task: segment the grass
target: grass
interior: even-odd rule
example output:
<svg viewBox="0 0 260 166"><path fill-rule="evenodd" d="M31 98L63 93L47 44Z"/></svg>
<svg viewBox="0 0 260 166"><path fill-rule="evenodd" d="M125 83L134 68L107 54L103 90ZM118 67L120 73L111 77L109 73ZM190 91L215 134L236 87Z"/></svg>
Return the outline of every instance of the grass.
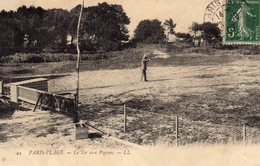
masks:
<svg viewBox="0 0 260 166"><path fill-rule="evenodd" d="M167 102L154 98L149 100L144 96L138 96L126 102L128 111L127 116L128 116L127 133L123 133L123 115L122 108L123 103L104 102L102 104L94 105L82 105L80 117L89 121L99 127L105 129L109 128L111 133L121 138L138 144L147 145L157 144L161 142L165 144L175 144L176 137L175 124L175 116L179 115L179 144L182 145L197 143L217 144L236 143L241 143L243 140L243 125L247 124L247 141L252 142L259 142L260 133L259 112L260 105L259 104L260 93L259 89L252 89L245 91L246 95L240 96L238 89L226 88L218 88L215 93L209 93L185 95L181 95L179 99L171 102Z"/></svg>
<svg viewBox="0 0 260 166"><path fill-rule="evenodd" d="M191 66L204 65L213 65L226 63L231 62L242 57L238 50L225 50L207 49L187 47L173 47L168 53L165 45L142 45L138 47L130 49L126 49L122 51L118 51L105 53L88 54L84 54L80 57L82 58L80 69L82 71L92 70L113 69L131 69L140 67L140 62L144 53L149 53L152 60L149 66L178 66L187 65ZM76 55L70 54L49 54L17 54L10 57L8 63L0 63L0 77L8 77L20 75L26 75L60 73L66 73L75 72L76 64ZM152 52L156 49L166 52L170 55L170 58L164 59L153 58ZM248 58L259 60L260 56L255 56L247 55ZM35 59L40 59L40 63L24 63L27 62L31 62Z"/></svg>
<svg viewBox="0 0 260 166"><path fill-rule="evenodd" d="M37 57L42 57L44 58L49 57L53 57L46 61L47 60L39 61L42 63L24 63L28 60L22 60L34 55L22 54L23 55L14 55L8 63L0 63L0 77L7 76L25 75L38 74L64 73L74 72L76 67L76 55L51 54L43 55L35 55ZM104 53L90 54L85 54L81 55L81 71L90 70L110 69L114 69L131 68L139 66L140 62L139 62L142 55L142 49L130 49L128 50L120 51ZM71 60L67 60L66 56L71 56L75 58L68 58Z"/></svg>
<svg viewBox="0 0 260 166"><path fill-rule="evenodd" d="M136 96L127 102L128 107L129 125L127 134L122 133L122 109L119 103L107 102L100 103L82 106L81 118L92 122L96 127L107 128L108 132L126 140L141 144L152 144L160 142L166 142L173 145L176 138L174 126L175 122L174 116L178 114L180 118L180 144L195 143L199 142L216 143L234 141L241 141L242 126L245 124L251 128L260 129L259 105L260 91L256 88L250 88L242 90L236 87L250 87L250 84L259 85L259 81L255 79L255 82L245 83L237 85L234 84L230 87L226 86L212 87L214 93L202 93L195 94L191 92L179 95L174 101L168 102L160 100L155 97L151 99L146 96ZM212 66L225 64L242 59L248 59L251 61L260 61L260 56L256 55L242 55L239 50L222 50L184 47L186 48L173 47L168 53L164 46L155 45L153 46L139 46L138 48L95 55L83 55L80 69L83 71L92 70L127 69L138 68L144 52L152 53L155 48L171 55L168 59L160 59L154 58L154 55L149 55L152 60L149 66ZM7 76L58 73L66 73L75 71L76 61L65 60L61 62L27 63L6 63L0 65L0 76ZM210 79L223 76L209 73L196 76L197 79ZM47 133L55 132L55 128L49 128ZM249 73L245 77L250 77ZM258 77L253 75L251 77Z"/></svg>

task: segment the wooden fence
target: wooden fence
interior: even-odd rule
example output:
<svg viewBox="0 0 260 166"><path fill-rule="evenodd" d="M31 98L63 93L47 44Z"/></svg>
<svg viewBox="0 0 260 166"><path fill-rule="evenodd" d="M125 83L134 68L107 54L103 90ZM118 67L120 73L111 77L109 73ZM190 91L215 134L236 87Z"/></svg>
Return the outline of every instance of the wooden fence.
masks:
<svg viewBox="0 0 260 166"><path fill-rule="evenodd" d="M19 82L11 83L10 86L11 97L11 101L15 102L19 102L18 101L19 96L24 95L28 98L25 98L27 102L34 104L34 102L35 96L30 97L30 95L35 95L35 93L29 91L36 90L38 90L46 92L48 92L48 79L43 78L39 78L37 79L33 79ZM18 87L24 87L31 88L30 90L22 88L22 89ZM25 93L25 94L23 93L24 91ZM28 94L26 93L27 91L28 93ZM33 94L30 94L31 93ZM37 102L37 99L36 100Z"/></svg>
<svg viewBox="0 0 260 166"><path fill-rule="evenodd" d="M14 102L23 101L28 103L33 104L36 106L40 106L42 108L46 108L53 111L60 111L66 113L66 112L75 113L75 99L60 95L58 95L47 92L48 88L48 84L47 79L32 79L34 80L30 80L14 83L11 84L11 100Z"/></svg>

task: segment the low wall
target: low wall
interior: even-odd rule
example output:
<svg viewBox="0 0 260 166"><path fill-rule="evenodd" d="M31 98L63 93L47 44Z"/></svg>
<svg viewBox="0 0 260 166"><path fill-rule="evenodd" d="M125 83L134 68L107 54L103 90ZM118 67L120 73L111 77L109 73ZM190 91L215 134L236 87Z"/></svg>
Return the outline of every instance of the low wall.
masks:
<svg viewBox="0 0 260 166"><path fill-rule="evenodd" d="M30 96L30 95L34 95L34 93L27 90L27 91L23 89L22 88L22 92L19 93L19 91L18 87L24 87L31 88L37 90L48 92L48 79L43 78L39 78L37 79L33 79L19 82L11 83L10 85L11 101L16 102L18 102L18 99L19 95L26 95L30 100ZM32 96L31 98L33 98L36 96ZM28 93L29 94L24 94L24 93ZM30 94L31 93L33 94Z"/></svg>
<svg viewBox="0 0 260 166"><path fill-rule="evenodd" d="M3 79L5 83L19 82L27 80L37 79L42 78L48 79L52 79L68 76L71 74L69 73L66 73L62 74L46 74L36 75L20 76L3 76Z"/></svg>
<svg viewBox="0 0 260 166"><path fill-rule="evenodd" d="M34 79L32 80L24 81L11 84L11 100L14 102L23 101L35 105L38 100L38 105L54 111L70 112L74 112L75 108L75 102L74 98L69 98L64 96L58 95L53 94L46 91L47 89L48 91L48 80L46 79Z"/></svg>

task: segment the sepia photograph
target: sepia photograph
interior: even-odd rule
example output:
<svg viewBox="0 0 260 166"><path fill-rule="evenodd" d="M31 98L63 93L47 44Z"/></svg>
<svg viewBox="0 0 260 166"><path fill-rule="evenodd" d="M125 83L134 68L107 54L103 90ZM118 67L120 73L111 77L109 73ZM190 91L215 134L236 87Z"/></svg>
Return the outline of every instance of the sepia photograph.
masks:
<svg viewBox="0 0 260 166"><path fill-rule="evenodd" d="M133 165L137 166L166 165L192 165L199 166L218 165L260 166L260 0L115 0L11 0L1 2L0 7L0 166L41 165L48 166L81 165Z"/></svg>

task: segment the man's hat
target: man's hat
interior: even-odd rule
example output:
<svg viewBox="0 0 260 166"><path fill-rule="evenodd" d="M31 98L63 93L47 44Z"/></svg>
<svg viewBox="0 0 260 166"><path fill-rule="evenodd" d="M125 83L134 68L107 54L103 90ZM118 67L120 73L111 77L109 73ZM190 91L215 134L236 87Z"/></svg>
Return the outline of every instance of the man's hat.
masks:
<svg viewBox="0 0 260 166"><path fill-rule="evenodd" d="M150 54L145 53L143 57L146 57Z"/></svg>

